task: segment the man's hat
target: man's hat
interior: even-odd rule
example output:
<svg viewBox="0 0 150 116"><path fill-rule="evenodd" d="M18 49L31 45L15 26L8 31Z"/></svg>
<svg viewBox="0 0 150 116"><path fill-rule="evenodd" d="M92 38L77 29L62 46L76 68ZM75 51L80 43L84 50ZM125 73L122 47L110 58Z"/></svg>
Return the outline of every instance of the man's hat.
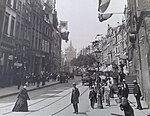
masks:
<svg viewBox="0 0 150 116"><path fill-rule="evenodd" d="M133 83L137 83L136 79L135 81L134 79Z"/></svg>
<svg viewBox="0 0 150 116"><path fill-rule="evenodd" d="M74 85L76 85L75 81L73 84Z"/></svg>
<svg viewBox="0 0 150 116"><path fill-rule="evenodd" d="M123 79L122 81L125 82L127 80Z"/></svg>

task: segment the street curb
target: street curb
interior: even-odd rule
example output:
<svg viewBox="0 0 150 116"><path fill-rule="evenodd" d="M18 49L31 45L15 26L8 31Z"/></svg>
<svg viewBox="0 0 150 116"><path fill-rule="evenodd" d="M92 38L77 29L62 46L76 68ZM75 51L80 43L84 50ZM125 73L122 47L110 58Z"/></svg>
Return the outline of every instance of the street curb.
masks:
<svg viewBox="0 0 150 116"><path fill-rule="evenodd" d="M40 89L47 87L49 87L60 83L61 82L57 82L55 83L54 83L47 85L39 87L37 87L27 90L28 91L32 91ZM17 92L13 92L15 93L11 93L6 95L0 95L0 98L3 98L11 96L16 95L19 93Z"/></svg>

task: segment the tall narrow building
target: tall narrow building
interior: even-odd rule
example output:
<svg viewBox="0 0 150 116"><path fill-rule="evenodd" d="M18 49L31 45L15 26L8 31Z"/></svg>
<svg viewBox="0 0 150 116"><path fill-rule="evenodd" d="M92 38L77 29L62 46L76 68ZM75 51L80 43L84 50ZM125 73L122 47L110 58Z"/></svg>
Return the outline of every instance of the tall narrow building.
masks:
<svg viewBox="0 0 150 116"><path fill-rule="evenodd" d="M70 43L69 48L68 46L65 50L65 55L68 63L69 62L70 63L73 58L76 58L76 49L73 47L72 42L71 40Z"/></svg>

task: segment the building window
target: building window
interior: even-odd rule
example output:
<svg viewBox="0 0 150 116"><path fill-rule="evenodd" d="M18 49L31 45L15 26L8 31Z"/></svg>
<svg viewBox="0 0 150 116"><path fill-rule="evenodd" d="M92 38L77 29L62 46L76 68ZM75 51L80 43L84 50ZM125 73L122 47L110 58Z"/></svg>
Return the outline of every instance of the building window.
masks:
<svg viewBox="0 0 150 116"><path fill-rule="evenodd" d="M27 40L30 40L30 30L32 29L28 28L27 33Z"/></svg>
<svg viewBox="0 0 150 116"><path fill-rule="evenodd" d="M28 19L29 22L31 22L31 12L29 12Z"/></svg>
<svg viewBox="0 0 150 116"><path fill-rule="evenodd" d="M11 7L11 0L8 0L7 3L7 5Z"/></svg>
<svg viewBox="0 0 150 116"><path fill-rule="evenodd" d="M18 3L18 11L21 12L21 6L22 4L20 0Z"/></svg>
<svg viewBox="0 0 150 116"><path fill-rule="evenodd" d="M39 48L38 47L37 43L38 45L38 37L36 37L35 40L35 49Z"/></svg>
<svg viewBox="0 0 150 116"><path fill-rule="evenodd" d="M9 17L10 14L6 13L5 16L4 31L5 32L3 33L8 34L8 29Z"/></svg>
<svg viewBox="0 0 150 116"><path fill-rule="evenodd" d="M13 3L13 9L15 9L16 11L17 1L18 0L14 0Z"/></svg>
<svg viewBox="0 0 150 116"><path fill-rule="evenodd" d="M27 39L27 26L25 26L24 29L24 39Z"/></svg>
<svg viewBox="0 0 150 116"><path fill-rule="evenodd" d="M20 24L18 21L16 24L16 39L20 38L19 37Z"/></svg>
<svg viewBox="0 0 150 116"><path fill-rule="evenodd" d="M32 43L32 48L34 48L34 33L32 36L32 40L31 45Z"/></svg>
<svg viewBox="0 0 150 116"><path fill-rule="evenodd" d="M22 23L21 28L21 36L19 37L24 37L24 25Z"/></svg>
<svg viewBox="0 0 150 116"><path fill-rule="evenodd" d="M12 37L14 34L14 27L15 21L15 17L12 16L11 21L10 34Z"/></svg>

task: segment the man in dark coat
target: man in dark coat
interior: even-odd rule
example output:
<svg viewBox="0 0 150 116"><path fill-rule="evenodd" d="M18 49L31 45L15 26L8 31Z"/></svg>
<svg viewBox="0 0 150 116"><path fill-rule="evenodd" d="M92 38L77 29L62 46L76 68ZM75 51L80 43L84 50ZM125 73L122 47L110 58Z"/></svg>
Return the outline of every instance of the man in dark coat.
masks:
<svg viewBox="0 0 150 116"><path fill-rule="evenodd" d="M128 99L129 89L127 84L125 80L126 79L123 79L121 92L122 97L126 97L124 98Z"/></svg>
<svg viewBox="0 0 150 116"><path fill-rule="evenodd" d="M91 108L92 108L94 109L94 105L96 101L97 97L97 95L94 89L94 87L92 87L90 91L89 96Z"/></svg>
<svg viewBox="0 0 150 116"><path fill-rule="evenodd" d="M126 76L124 72L121 70L120 74L119 72L120 82L123 82L123 78L124 80Z"/></svg>
<svg viewBox="0 0 150 116"><path fill-rule="evenodd" d="M123 112L124 111L125 116L134 116L134 112L132 107L130 105L128 101L125 97L122 97L121 104L120 103L120 108Z"/></svg>
<svg viewBox="0 0 150 116"><path fill-rule="evenodd" d="M78 114L78 109L79 97L80 93L77 87L76 88L76 83L73 83L73 86L71 98L71 103L73 104L74 112L74 113Z"/></svg>
<svg viewBox="0 0 150 116"><path fill-rule="evenodd" d="M136 80L133 81L134 84L133 93L136 99L137 105L137 109L142 110L141 102L140 101L140 97L142 96L139 85L138 85Z"/></svg>
<svg viewBox="0 0 150 116"><path fill-rule="evenodd" d="M89 75L89 90L92 86L92 84L93 80Z"/></svg>
<svg viewBox="0 0 150 116"><path fill-rule="evenodd" d="M28 95L27 90L26 91L27 84L24 85L24 86L20 91L18 95L18 98L12 111L15 112L28 112L28 105L27 100L31 100L30 99Z"/></svg>

